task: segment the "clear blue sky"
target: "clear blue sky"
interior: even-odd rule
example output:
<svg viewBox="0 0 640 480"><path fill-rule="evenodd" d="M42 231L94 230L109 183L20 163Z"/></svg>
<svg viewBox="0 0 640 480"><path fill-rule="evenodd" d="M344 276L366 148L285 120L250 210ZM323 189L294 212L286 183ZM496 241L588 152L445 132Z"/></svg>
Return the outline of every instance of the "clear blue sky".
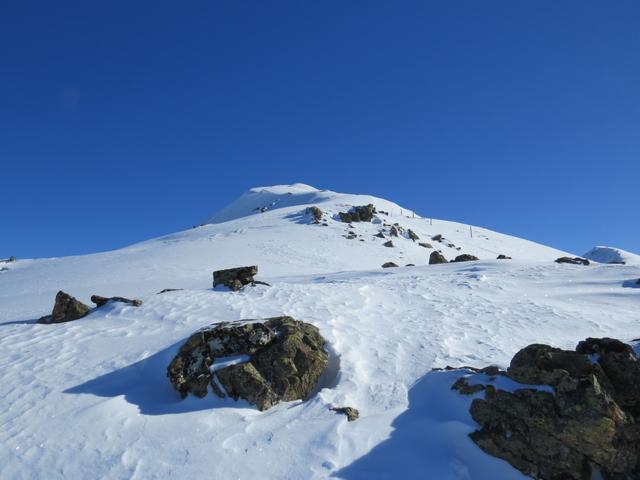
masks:
<svg viewBox="0 0 640 480"><path fill-rule="evenodd" d="M579 253L596 244L609 244L640 253L640 1L302 1L94 2L6 0L0 12L0 256L39 257L99 252L192 226L254 185L302 182L321 188L386 197L426 215L481 225Z"/></svg>

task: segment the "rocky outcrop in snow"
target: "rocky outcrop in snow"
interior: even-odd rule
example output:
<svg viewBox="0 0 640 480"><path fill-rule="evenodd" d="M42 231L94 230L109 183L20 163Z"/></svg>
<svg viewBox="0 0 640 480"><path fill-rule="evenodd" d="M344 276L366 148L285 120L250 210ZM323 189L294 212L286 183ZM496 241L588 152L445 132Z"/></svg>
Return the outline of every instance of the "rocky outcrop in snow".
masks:
<svg viewBox="0 0 640 480"><path fill-rule="evenodd" d="M570 257L561 257L555 260L556 263L562 263L580 265L590 265L590 264L589 260L583 258L577 257L572 258Z"/></svg>
<svg viewBox="0 0 640 480"><path fill-rule="evenodd" d="M466 384L465 380L456 382L455 388L462 393L471 394L484 390L484 398L474 398L470 410L473 419L480 424L480 429L470 434L471 439L487 453L505 460L522 472L535 478L589 480L596 475L600 478L640 478L640 432L637 426L640 419L640 363L634 351L629 345L610 338L590 338L578 344L574 352L539 344L530 345L519 351L513 358L507 372L497 372L521 384L510 390L501 389L491 384Z"/></svg>
<svg viewBox="0 0 640 480"><path fill-rule="evenodd" d="M128 304L133 306L138 307L142 305L142 301L138 299L130 299L123 297L116 296L112 297L104 297L97 295L91 295L91 301L99 308L105 305L110 302L119 302Z"/></svg>
<svg viewBox="0 0 640 480"><path fill-rule="evenodd" d="M241 267L219 270L213 272L213 288L222 285L233 291L238 291L247 285L255 283L254 277L258 271L258 266L251 266Z"/></svg>
<svg viewBox="0 0 640 480"><path fill-rule="evenodd" d="M473 261L480 260L476 256L468 254L461 254L451 261L454 262L462 262Z"/></svg>
<svg viewBox="0 0 640 480"><path fill-rule="evenodd" d="M440 264L447 263L447 261L443 254L437 251L435 251L431 253L429 260L429 264Z"/></svg>
<svg viewBox="0 0 640 480"><path fill-rule="evenodd" d="M38 321L38 323L50 324L51 323L59 323L77 320L87 315L91 310L91 308L78 300L74 297L62 291L59 291L56 296L52 314L42 317Z"/></svg>
<svg viewBox="0 0 640 480"><path fill-rule="evenodd" d="M339 212L339 217L341 221L345 223L360 222L371 222L373 216L376 212L376 210L372 203L367 205L359 206L355 206L351 208L348 212Z"/></svg>
<svg viewBox="0 0 640 480"><path fill-rule="evenodd" d="M239 321L216 324L201 330L189 337L168 367L167 372L170 381L183 398L190 393L202 398L207 395L209 387L219 396L229 396L234 399L242 398L255 405L261 410L266 410L279 402L306 399L313 390L328 365L328 355L324 348L325 340L315 326L286 316L270 318L260 322L250 321Z"/></svg>

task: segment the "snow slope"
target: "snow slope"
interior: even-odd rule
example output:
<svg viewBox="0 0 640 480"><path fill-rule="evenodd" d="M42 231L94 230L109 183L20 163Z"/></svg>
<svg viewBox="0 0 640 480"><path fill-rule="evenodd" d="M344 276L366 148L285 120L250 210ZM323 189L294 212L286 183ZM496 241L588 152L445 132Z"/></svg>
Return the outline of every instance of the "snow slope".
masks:
<svg viewBox="0 0 640 480"><path fill-rule="evenodd" d="M151 478L319 478L522 478L510 465L486 455L466 437L476 426L467 411L470 400L448 390L460 372L431 373L432 367L497 364L505 367L513 354L528 343L539 342L569 348L587 336L613 336L628 340L640 336L636 315L640 290L621 287L625 279L640 277L639 265L558 265L552 261L564 252L474 226L472 239L467 224L401 216L399 206L376 197L338 194L298 184L254 189L212 218L216 223L133 245L117 251L77 257L17 261L0 274L0 365L2 394L0 402L0 478L22 479ZM314 323L329 342L334 380L308 401L285 403L263 413L245 403L215 398L180 400L166 379L165 368L185 338L204 325L220 321L284 315ZM56 290L63 289L88 303L90 294L137 296L145 302L140 308L115 303L78 321L60 325L38 325L34 319L50 311ZM374 237L384 221L410 228L450 258L462 252L480 256L479 262L426 266L430 251L407 238L394 238L395 248L382 247L384 240ZM211 290L211 270L254 263L260 266L259 278L272 284L234 293ZM332 219L350 206L371 203L391 214L374 224L352 224L359 237L350 241L343 236L349 226ZM312 225L303 210L312 203L326 212L328 226ZM360 419L352 423L329 409L343 404L360 409ZM383 270L379 266L386 261L417 266ZM428 239L441 233L454 247ZM498 252L514 257L511 261L494 260ZM185 290L156 295L156 291L171 287Z"/></svg>

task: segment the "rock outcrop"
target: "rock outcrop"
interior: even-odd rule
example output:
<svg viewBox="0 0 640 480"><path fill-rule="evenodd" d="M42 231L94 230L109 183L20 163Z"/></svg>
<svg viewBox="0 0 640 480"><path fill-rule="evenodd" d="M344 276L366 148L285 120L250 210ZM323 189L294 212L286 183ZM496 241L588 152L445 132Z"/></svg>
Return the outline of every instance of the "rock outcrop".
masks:
<svg viewBox="0 0 640 480"><path fill-rule="evenodd" d="M238 291L247 285L255 284L254 276L258 273L258 266L248 266L244 267L240 267L214 271L213 274L213 288L222 285L234 291Z"/></svg>
<svg viewBox="0 0 640 480"><path fill-rule="evenodd" d="M522 388L498 389L494 383L479 385L466 385L463 377L453 386L462 393L472 394L484 389L484 398L473 399L470 411L472 416L481 428L470 434L472 440L488 453L505 460L523 473L534 478L588 480L594 478L613 479L640 478L640 362L631 346L617 340L608 338L590 338L578 344L575 351L563 350L546 345L533 344L519 351L513 358L507 372L499 372L522 384Z"/></svg>
<svg viewBox="0 0 640 480"><path fill-rule="evenodd" d="M371 222L376 211L375 207L371 204L361 206L355 206L351 208L348 212L341 212L338 214L341 221L345 223L360 222Z"/></svg>
<svg viewBox="0 0 640 480"><path fill-rule="evenodd" d="M215 394L236 399L242 398L255 405L261 410L266 410L279 402L306 399L313 390L328 364L328 355L324 348L325 341L315 326L284 316L257 321L241 321L220 323L200 330L188 338L168 367L167 372L170 381L183 398L191 393L200 398L206 396L210 386ZM243 355L240 362L216 370L216 363Z"/></svg>
<svg viewBox="0 0 640 480"><path fill-rule="evenodd" d="M77 320L87 315L91 310L91 308L74 297L62 291L59 291L56 296L54 306L51 314L40 318L37 322L46 324L67 322Z"/></svg>
<svg viewBox="0 0 640 480"><path fill-rule="evenodd" d="M359 411L356 409L352 407L333 407L331 410L337 413L344 414L349 422L356 421L359 417Z"/></svg>
<svg viewBox="0 0 640 480"><path fill-rule="evenodd" d="M463 254L456 257L451 261L454 262L460 262L475 261L479 260L478 257L468 254Z"/></svg>
<svg viewBox="0 0 640 480"><path fill-rule="evenodd" d="M557 259L554 262L559 263L573 264L580 265L590 265L590 261L586 259L578 257L570 258L572 257L561 257Z"/></svg>
<svg viewBox="0 0 640 480"><path fill-rule="evenodd" d="M317 224L321 221L323 213L321 209L316 206L312 206L307 208L305 213L309 215L311 215L314 220L314 223Z"/></svg>
<svg viewBox="0 0 640 480"><path fill-rule="evenodd" d="M398 265L393 262L387 262L382 265L382 268L391 268L398 267Z"/></svg>
<svg viewBox="0 0 640 480"><path fill-rule="evenodd" d="M501 260L512 259L512 257L504 255L505 254L499 254L497 257L498 260Z"/></svg>
<svg viewBox="0 0 640 480"><path fill-rule="evenodd" d="M437 251L433 251L430 256L429 260L429 264L439 264L448 263L446 259L443 254Z"/></svg>
<svg viewBox="0 0 640 480"><path fill-rule="evenodd" d="M123 297L116 296L112 297L104 297L97 295L91 295L91 301L99 308L105 305L109 302L117 302L126 303L136 307L142 306L142 301L138 299L130 299Z"/></svg>

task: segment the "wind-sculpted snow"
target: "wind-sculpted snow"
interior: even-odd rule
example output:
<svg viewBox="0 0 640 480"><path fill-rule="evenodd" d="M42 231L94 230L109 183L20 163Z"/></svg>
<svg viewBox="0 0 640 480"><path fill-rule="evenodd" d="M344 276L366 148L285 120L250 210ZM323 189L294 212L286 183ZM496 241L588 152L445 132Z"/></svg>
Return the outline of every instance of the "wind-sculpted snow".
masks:
<svg viewBox="0 0 640 480"><path fill-rule="evenodd" d="M455 375L429 373L433 367L496 364L504 368L517 350L534 342L572 349L581 338L606 336L629 340L640 336L637 315L640 289L621 287L624 280L640 278L640 266L594 264L588 268L552 262L565 252L487 230L458 223L401 216L397 205L373 197L306 191L300 186L300 195L327 195L323 201L313 198L329 220L327 226L299 221L308 203L277 208L143 242L117 251L78 257L18 261L0 275L0 426L0 477L13 479L158 478L267 478L271 479L348 478L426 478L521 478L509 465L483 453L466 435L476 427L469 416L467 399L449 390ZM307 402L285 402L263 413L245 402L214 397L180 399L166 377L166 368L185 338L202 327L218 322L288 315L316 326L330 347L330 379ZM92 293L141 299L141 307L111 302L72 323L37 325L34 320L49 312L59 289L87 303ZM246 287L241 293L211 290L212 270L255 264L267 286ZM427 266L431 250L402 235L393 238L395 248L384 248L385 239L374 236L385 223L398 223L452 259L461 254L475 255L478 261ZM370 204L390 213L350 227L333 218L350 205ZM359 419L351 423L330 408L347 406L359 409ZM417 266L382 269L384 262ZM356 231L356 239L343 238L347 228ZM514 260L495 260L498 254L510 255ZM441 233L443 242L431 240Z"/></svg>

